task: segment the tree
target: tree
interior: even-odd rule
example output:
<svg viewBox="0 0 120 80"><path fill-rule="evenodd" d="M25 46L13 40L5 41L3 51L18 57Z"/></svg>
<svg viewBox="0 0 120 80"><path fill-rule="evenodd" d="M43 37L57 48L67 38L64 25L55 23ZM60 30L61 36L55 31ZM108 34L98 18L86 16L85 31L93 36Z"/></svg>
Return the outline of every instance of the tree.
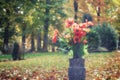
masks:
<svg viewBox="0 0 120 80"><path fill-rule="evenodd" d="M18 2L19 11L18 9L17 13L22 13L18 15L15 20L17 26L18 24L20 31L18 32L18 36L19 34L22 38L21 37L22 45L22 49L24 53L25 49L26 38L29 31L28 32L29 28L28 26L30 26L32 21L31 18L31 13L30 12L32 8L33 10L32 6L33 7L32 1L31 0L29 1L24 0L22 1L16 1L16 5Z"/></svg>
<svg viewBox="0 0 120 80"><path fill-rule="evenodd" d="M16 14L16 10L15 9L17 8L17 4L12 0L7 1L9 0L3 0L5 1L0 1L1 6L0 7L1 11L0 12L1 12L0 17L1 23L0 23L2 27L3 31L4 30L2 35L3 39L3 48L7 50L8 48L9 39L15 34L15 30L13 26L12 28L13 25L13 22L15 18Z"/></svg>
<svg viewBox="0 0 120 80"><path fill-rule="evenodd" d="M118 13L117 17L114 22L113 24L118 34L119 39L118 42L118 47L120 50L120 13Z"/></svg>
<svg viewBox="0 0 120 80"><path fill-rule="evenodd" d="M96 21L101 23L104 22L111 22L109 23L114 22L112 21L116 18L112 16L116 16L117 11L119 10L120 2L119 0L86 0L86 3L89 9L89 12L92 13L93 16Z"/></svg>
<svg viewBox="0 0 120 80"><path fill-rule="evenodd" d="M49 19L50 11L50 7L49 9L48 4L49 6L51 1L50 0L46 0L46 2L45 15L46 17L44 21L45 22L44 27L44 37L43 42L44 40L43 47L43 51L49 51L47 50L48 40L48 35L49 23L50 17Z"/></svg>
<svg viewBox="0 0 120 80"><path fill-rule="evenodd" d="M44 30L43 28L44 33L43 42L43 51L46 51L44 52L48 51L47 46L48 48L48 32L50 24L50 22L54 21L53 20L53 17L51 16L58 16L59 17L64 16L64 14L62 10L63 10L62 7L63 2L64 4L64 0L63 1L59 0L56 2L55 0L51 1L52 0L46 0L45 6L46 4L45 9L45 13L44 11L45 15L44 24Z"/></svg>

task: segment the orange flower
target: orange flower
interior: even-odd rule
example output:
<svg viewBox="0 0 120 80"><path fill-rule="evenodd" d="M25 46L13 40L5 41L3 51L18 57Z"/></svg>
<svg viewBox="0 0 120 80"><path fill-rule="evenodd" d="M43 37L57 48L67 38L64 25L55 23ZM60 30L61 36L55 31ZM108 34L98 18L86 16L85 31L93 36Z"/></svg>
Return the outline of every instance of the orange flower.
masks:
<svg viewBox="0 0 120 80"><path fill-rule="evenodd" d="M90 32L90 29L88 28L84 28L83 30L88 33Z"/></svg>

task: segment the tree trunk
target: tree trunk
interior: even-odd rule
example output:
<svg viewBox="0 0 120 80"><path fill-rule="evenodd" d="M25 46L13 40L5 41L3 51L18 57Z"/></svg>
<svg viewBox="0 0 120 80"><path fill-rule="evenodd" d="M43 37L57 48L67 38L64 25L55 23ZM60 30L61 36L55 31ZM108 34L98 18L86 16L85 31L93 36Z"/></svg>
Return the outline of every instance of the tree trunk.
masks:
<svg viewBox="0 0 120 80"><path fill-rule="evenodd" d="M8 50L9 37L9 23L8 21L7 25L4 30L4 39L3 52L5 52L5 54Z"/></svg>
<svg viewBox="0 0 120 80"><path fill-rule="evenodd" d="M37 50L38 52L41 51L41 32L37 34Z"/></svg>
<svg viewBox="0 0 120 80"><path fill-rule="evenodd" d="M35 51L35 47L34 38L34 33L32 33L31 36L31 52Z"/></svg>
<svg viewBox="0 0 120 80"><path fill-rule="evenodd" d="M120 37L119 35L118 46L119 51L120 49Z"/></svg>
<svg viewBox="0 0 120 80"><path fill-rule="evenodd" d="M25 41L26 38L25 34L26 35L25 33L26 27L25 23L22 30L22 49L24 54L25 50L25 45L26 39Z"/></svg>
<svg viewBox="0 0 120 80"><path fill-rule="evenodd" d="M74 11L75 13L74 18L76 22L77 20L77 16L78 8L78 4L77 0L74 0Z"/></svg>
<svg viewBox="0 0 120 80"><path fill-rule="evenodd" d="M8 48L9 38L9 24L10 26L9 22L10 22L8 18L6 18L6 22L7 26L5 27L4 36L4 45L6 45ZM6 9L6 15L9 16L10 16L10 10L8 9ZM3 47L4 47L5 46L3 46Z"/></svg>
<svg viewBox="0 0 120 80"><path fill-rule="evenodd" d="M24 53L25 51L25 41L26 43L25 38L26 38L25 35L22 35L22 48Z"/></svg>
<svg viewBox="0 0 120 80"><path fill-rule="evenodd" d="M100 1L98 2L97 11L97 20L99 24L100 18L100 12L101 14L100 9Z"/></svg>
<svg viewBox="0 0 120 80"><path fill-rule="evenodd" d="M43 42L44 40L43 45L43 50L44 52L48 52L48 48L47 50L48 44L48 34L49 22L49 15L50 11L49 7L46 7L45 12L45 14L46 18L44 22L45 22L44 31L44 37ZM46 5L49 5L50 4L50 0L46 0Z"/></svg>
<svg viewBox="0 0 120 80"><path fill-rule="evenodd" d="M44 37L43 42L44 40L43 45L43 50L44 52L48 52L48 48L47 50L48 44L48 30L44 30Z"/></svg>

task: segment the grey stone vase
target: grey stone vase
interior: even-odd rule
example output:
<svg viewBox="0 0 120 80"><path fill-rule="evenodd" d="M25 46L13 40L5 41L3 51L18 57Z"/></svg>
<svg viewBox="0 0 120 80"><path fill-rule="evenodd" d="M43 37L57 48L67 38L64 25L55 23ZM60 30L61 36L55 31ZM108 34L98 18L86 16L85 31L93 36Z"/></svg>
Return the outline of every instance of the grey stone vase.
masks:
<svg viewBox="0 0 120 80"><path fill-rule="evenodd" d="M86 74L85 63L84 65L85 61L85 60L81 58L72 58L74 59L70 59L69 62L69 67L68 72L69 80L85 80Z"/></svg>

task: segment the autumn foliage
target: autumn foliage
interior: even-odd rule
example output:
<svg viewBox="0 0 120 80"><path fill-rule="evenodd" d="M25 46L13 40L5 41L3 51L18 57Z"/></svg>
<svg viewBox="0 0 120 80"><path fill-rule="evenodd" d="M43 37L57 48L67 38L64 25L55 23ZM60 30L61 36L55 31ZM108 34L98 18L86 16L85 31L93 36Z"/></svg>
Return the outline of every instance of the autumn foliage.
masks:
<svg viewBox="0 0 120 80"><path fill-rule="evenodd" d="M87 79L90 80L88 79L101 80L120 80L120 53L117 53L117 52L113 54L112 57L111 57L102 63L105 64L97 68L90 68L92 69L88 71L87 74Z"/></svg>

